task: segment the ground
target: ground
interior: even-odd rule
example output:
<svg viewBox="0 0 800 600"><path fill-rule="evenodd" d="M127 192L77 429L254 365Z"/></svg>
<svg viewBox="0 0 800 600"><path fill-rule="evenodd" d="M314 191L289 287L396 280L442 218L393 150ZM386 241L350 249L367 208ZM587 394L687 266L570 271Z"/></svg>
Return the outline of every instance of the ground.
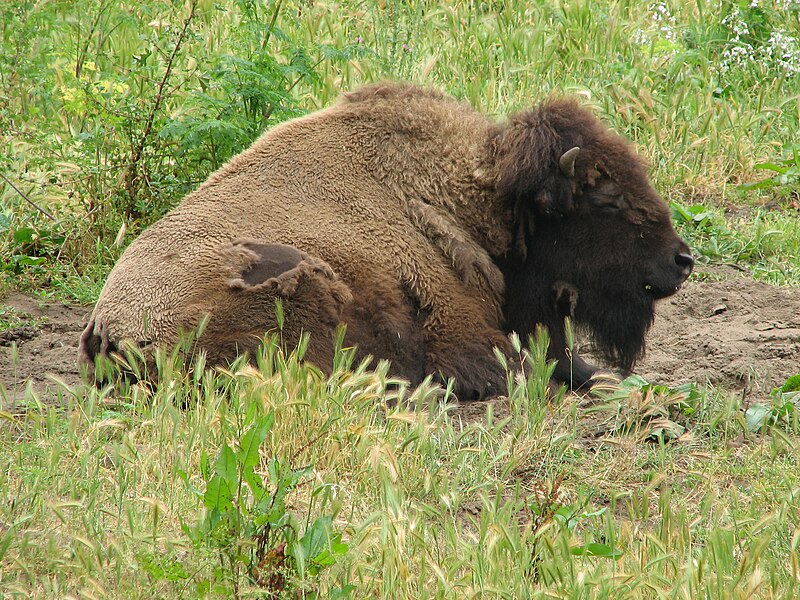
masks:
<svg viewBox="0 0 800 600"><path fill-rule="evenodd" d="M753 398L765 398L774 387L782 385L788 377L800 372L800 288L773 286L753 280L737 269L731 267L724 269L715 269L706 273L719 281L700 281L691 283L675 296L663 301L658 308L658 316L648 339L647 355L635 370L649 381L675 385L691 381L703 383L708 382L729 389L736 389Z"/></svg>
<svg viewBox="0 0 800 600"><path fill-rule="evenodd" d="M709 382L731 390L737 390L753 399L763 399L775 387L800 370L800 289L771 286L754 280L736 268L700 269L692 279L676 296L659 302L655 324L649 335L647 355L635 370L650 382L676 385L687 382ZM0 333L0 394L5 389L7 400L2 403L6 409L21 397L28 382L37 390L55 392L63 388L58 381L72 386L81 382L76 360L79 337L91 308L42 301L14 291L3 299L4 310L21 318L20 324Z"/></svg>

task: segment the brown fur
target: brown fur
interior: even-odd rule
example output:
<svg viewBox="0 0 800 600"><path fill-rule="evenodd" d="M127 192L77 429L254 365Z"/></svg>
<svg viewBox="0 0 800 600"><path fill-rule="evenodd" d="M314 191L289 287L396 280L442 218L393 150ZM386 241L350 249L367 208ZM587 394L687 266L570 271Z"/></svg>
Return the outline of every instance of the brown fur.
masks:
<svg viewBox="0 0 800 600"><path fill-rule="evenodd" d="M632 152L575 102L549 103L498 126L464 104L437 92L402 84L376 84L345 95L334 106L275 127L212 176L174 210L133 242L110 274L81 342L81 355L87 363L125 339L142 345L174 343L179 330L194 328L205 315L211 316L201 342L212 360L224 361L244 350L252 350L264 333L275 329L274 300L283 298L286 314L284 336L291 344L304 330L312 334L308 357L324 368L331 362L333 331L340 321L348 325L347 343L357 345L360 353L391 359L394 372L417 382L427 373L456 378L460 397L482 397L503 391L506 377L493 355L493 346L509 354L509 297L528 297L509 268L527 274L541 257L531 255L542 215L567 219L584 190L606 176L639 190L641 170L626 171ZM558 172L557 159L581 134L597 143L578 157L576 178L566 181ZM660 218L665 208L654 193L624 219L634 226L655 210ZM560 277L562 290L571 290L567 304L580 311L584 291L567 277ZM524 308L510 307L517 326L529 328ZM574 260L591 259L592 240L583 240L583 255ZM675 236L668 222L665 237Z"/></svg>

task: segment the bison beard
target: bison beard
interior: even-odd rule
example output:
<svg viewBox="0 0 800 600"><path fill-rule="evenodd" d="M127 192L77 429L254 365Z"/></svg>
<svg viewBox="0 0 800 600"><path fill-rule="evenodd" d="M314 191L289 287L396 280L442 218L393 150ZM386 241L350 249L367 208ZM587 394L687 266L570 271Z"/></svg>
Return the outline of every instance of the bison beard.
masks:
<svg viewBox="0 0 800 600"><path fill-rule="evenodd" d="M590 386L596 369L570 349L565 332L565 319L570 318L578 331L588 336L596 353L607 363L627 373L645 353L645 338L654 318L654 302L643 291L636 288L636 281L625 281L625 273L598 272L591 278L575 277L567 266L558 267L558 257L540 253L541 244L533 242L529 245L528 255L533 261L506 263L503 269L507 277L507 298L505 307L508 330L524 334L531 334L538 325L546 327L550 338L549 357L558 361L554 377L576 389ZM571 276L572 281L579 282L579 286L563 281Z"/></svg>
<svg viewBox="0 0 800 600"><path fill-rule="evenodd" d="M624 371L631 371L635 364L645 354L645 337L654 319L654 304L640 294L633 296L616 293L609 293L598 298L595 304L593 294L585 294L585 303L579 303L575 315L575 320L590 336L593 344L604 360Z"/></svg>

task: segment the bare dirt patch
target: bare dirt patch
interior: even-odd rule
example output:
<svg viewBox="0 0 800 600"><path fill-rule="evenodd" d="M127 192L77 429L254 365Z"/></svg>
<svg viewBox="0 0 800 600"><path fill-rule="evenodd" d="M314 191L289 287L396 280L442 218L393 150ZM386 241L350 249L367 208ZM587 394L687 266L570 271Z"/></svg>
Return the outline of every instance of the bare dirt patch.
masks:
<svg viewBox="0 0 800 600"><path fill-rule="evenodd" d="M718 281L694 281L675 296L660 303L655 324L648 339L648 356L637 366L637 372L649 381L673 385L693 381L718 385L724 388L745 390L754 397L765 397L774 387L782 385L789 376L800 372L800 287L778 287L755 281L731 268L722 271L718 269L709 273L715 277L725 277Z"/></svg>
<svg viewBox="0 0 800 600"><path fill-rule="evenodd" d="M18 293L12 292L0 301L3 306L12 308L18 314L31 317L33 325L27 324L0 331L0 385L6 390L7 398L11 403L21 398L28 383L46 399L62 388L56 380L72 385L80 384L79 370L76 362L79 337L92 308L71 306L58 302L50 303Z"/></svg>
<svg viewBox="0 0 800 600"><path fill-rule="evenodd" d="M649 336L647 357L637 366L637 372L650 382L676 385L687 382L711 383L732 390L745 390L751 398L764 398L791 375L800 372L800 288L776 287L755 281L733 268L723 269L716 268L699 272L698 277L675 296L659 303L656 322ZM78 340L91 308L70 306L60 303L46 303L19 293L11 293L1 303L32 316L36 324L17 327L0 332L0 381L10 401L20 397L28 382L45 395L60 388L54 378L72 386L81 382L76 360ZM480 403L472 409L483 414L486 406Z"/></svg>

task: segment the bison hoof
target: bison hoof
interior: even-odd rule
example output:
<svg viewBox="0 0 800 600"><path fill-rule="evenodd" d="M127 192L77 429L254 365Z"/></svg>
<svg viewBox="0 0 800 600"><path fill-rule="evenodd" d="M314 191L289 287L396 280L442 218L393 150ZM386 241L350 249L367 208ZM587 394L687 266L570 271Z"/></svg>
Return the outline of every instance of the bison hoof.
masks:
<svg viewBox="0 0 800 600"><path fill-rule="evenodd" d="M491 347L478 344L466 344L455 351L451 348L443 349L435 355L441 358L429 357L432 371L438 373L440 383L445 385L451 377L456 381L453 390L459 401L470 401L486 399L507 393L506 371L497 360Z"/></svg>

